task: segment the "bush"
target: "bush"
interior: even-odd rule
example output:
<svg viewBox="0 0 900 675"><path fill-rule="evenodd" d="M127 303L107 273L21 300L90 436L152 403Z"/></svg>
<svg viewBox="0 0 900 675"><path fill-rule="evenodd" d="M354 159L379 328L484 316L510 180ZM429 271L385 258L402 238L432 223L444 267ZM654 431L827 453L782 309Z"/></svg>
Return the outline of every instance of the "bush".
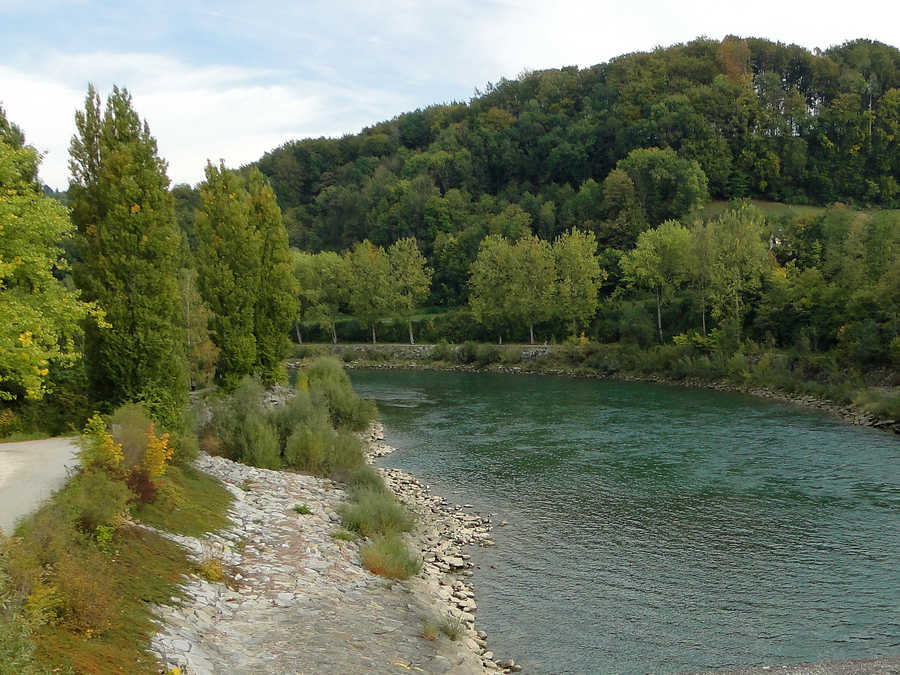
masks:
<svg viewBox="0 0 900 675"><path fill-rule="evenodd" d="M117 613L113 593L107 582L109 575L103 571L107 564L102 554L85 549L80 549L77 554L69 554L59 561L54 578L62 603L62 617L65 624L72 630L83 633L97 633L108 629Z"/></svg>
<svg viewBox="0 0 900 675"><path fill-rule="evenodd" d="M147 433L153 423L144 406L139 403L130 403L117 408L110 418L111 437L122 447L123 459L122 464L126 470L136 467L142 463L147 445Z"/></svg>
<svg viewBox="0 0 900 675"><path fill-rule="evenodd" d="M458 363L465 364L471 364L477 359L478 344L468 340L458 347L455 354L455 359Z"/></svg>
<svg viewBox="0 0 900 675"><path fill-rule="evenodd" d="M362 431L375 417L375 407L372 402L359 399L352 387L349 377L338 360L333 358L321 358L313 362L306 371L310 390L314 397L319 396L323 398L327 406L332 424L336 427L342 427L355 431Z"/></svg>
<svg viewBox="0 0 900 675"><path fill-rule="evenodd" d="M284 459L285 465L291 468L317 475L326 475L328 468L328 453L330 444L335 433L326 422L318 421L311 425L299 424L287 439L284 452Z"/></svg>
<svg viewBox="0 0 900 675"><path fill-rule="evenodd" d="M241 461L250 465L268 469L281 469L281 454L279 440L275 428L271 425L261 416L255 416L248 419L242 437L242 447L240 457Z"/></svg>
<svg viewBox="0 0 900 675"><path fill-rule="evenodd" d="M496 345L490 344L481 344L476 348L475 362L480 368L490 364L499 362L501 359L501 351Z"/></svg>
<svg viewBox="0 0 900 675"><path fill-rule="evenodd" d="M435 344L430 354L431 361L442 361L449 362L454 360L454 348L446 340L442 340L436 344Z"/></svg>
<svg viewBox="0 0 900 675"><path fill-rule="evenodd" d="M421 559L416 553L412 552L402 538L394 533L386 535L376 536L372 541L365 544L360 548L360 553L364 566L375 574L394 579L407 579L418 573L422 565Z"/></svg>
<svg viewBox="0 0 900 675"><path fill-rule="evenodd" d="M369 464L361 463L359 466L349 471L343 480L350 491L363 491L361 490L389 493L388 489L378 472Z"/></svg>
<svg viewBox="0 0 900 675"><path fill-rule="evenodd" d="M82 467L89 470L97 469L110 470L117 470L123 459L122 447L114 442L107 430L105 421L98 413L88 420L80 439L81 450L79 454Z"/></svg>
<svg viewBox="0 0 900 675"><path fill-rule="evenodd" d="M408 509L397 501L393 494L369 489L358 489L352 493L354 501L344 505L341 510L342 524L345 528L367 537L411 530L414 521L413 516Z"/></svg>
<svg viewBox="0 0 900 675"><path fill-rule="evenodd" d="M84 533L92 534L98 526L117 526L121 517L125 510L131 494L126 484L120 480L115 479L105 472L88 470L76 475L58 496L57 500L67 519L72 522Z"/></svg>

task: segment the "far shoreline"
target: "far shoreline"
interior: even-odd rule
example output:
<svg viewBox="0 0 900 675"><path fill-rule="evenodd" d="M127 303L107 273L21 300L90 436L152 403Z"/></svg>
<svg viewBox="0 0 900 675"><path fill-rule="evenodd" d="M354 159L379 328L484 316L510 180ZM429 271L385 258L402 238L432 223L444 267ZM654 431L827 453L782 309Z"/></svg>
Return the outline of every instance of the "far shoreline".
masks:
<svg viewBox="0 0 900 675"><path fill-rule="evenodd" d="M324 352L342 359L346 369L401 370L419 370L435 372L459 372L497 374L558 376L570 378L652 383L684 388L699 389L741 394L815 410L834 416L851 425L867 427L900 435L900 420L880 418L873 414L814 395L793 393L751 384L740 384L722 379L711 380L697 377L671 378L656 374L645 374L629 372L604 373L584 366L576 367L542 362L540 357L552 355L554 347L549 345L505 345L505 349L522 349L522 360L515 365L492 363L485 365L453 363L433 360L431 354L436 345L420 344L413 345L396 343L370 344L340 344L298 345L319 352ZM303 357L286 360L286 367L293 370L303 362Z"/></svg>

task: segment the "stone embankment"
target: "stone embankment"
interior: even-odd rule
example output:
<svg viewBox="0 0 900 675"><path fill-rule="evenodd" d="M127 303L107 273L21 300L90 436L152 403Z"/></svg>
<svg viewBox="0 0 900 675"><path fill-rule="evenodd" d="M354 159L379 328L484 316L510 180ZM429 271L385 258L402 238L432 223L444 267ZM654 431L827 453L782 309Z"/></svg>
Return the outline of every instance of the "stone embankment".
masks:
<svg viewBox="0 0 900 675"><path fill-rule="evenodd" d="M470 580L472 563L463 548L473 544L492 545L489 520L463 510L432 494L412 477L396 470L381 470L386 481L420 517L412 541L422 548L423 572L406 582L391 582L365 570L360 561L358 542L333 537L340 525L339 506L347 497L339 484L327 479L251 467L203 454L197 467L220 479L234 496L231 512L232 526L200 539L161 533L183 544L206 578L195 575L183 585L184 597L157 609L161 628L152 640L152 651L168 669L177 665L184 673L332 673L367 672L480 673L519 670L511 660L498 662L487 648L486 635L475 628L476 605ZM392 450L381 442L381 429L376 426L369 434L371 458ZM430 626L447 627L456 639L452 640ZM221 570L225 578L215 580Z"/></svg>

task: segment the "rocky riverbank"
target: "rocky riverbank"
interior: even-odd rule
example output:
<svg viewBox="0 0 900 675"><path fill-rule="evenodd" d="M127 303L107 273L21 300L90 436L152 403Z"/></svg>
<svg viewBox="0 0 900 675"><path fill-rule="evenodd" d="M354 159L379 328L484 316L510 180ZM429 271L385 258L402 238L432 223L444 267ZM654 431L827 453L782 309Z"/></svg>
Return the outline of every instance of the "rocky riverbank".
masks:
<svg viewBox="0 0 900 675"><path fill-rule="evenodd" d="M499 661L487 648L486 635L475 628L476 601L471 583L472 565L465 546L492 544L489 520L437 497L410 475L394 470L380 470L387 484L420 516L412 540L421 549L424 563L421 574L405 582L390 582L363 569L359 554L360 543L332 536L339 532L339 508L346 496L340 485L328 479L252 467L202 454L197 467L221 480L234 496L231 512L232 526L201 539L165 534L187 548L201 572L184 583L184 597L170 606L159 606L160 630L152 639L152 651L168 669L177 666L187 673L300 673L391 672L458 673L511 672L519 669L511 660ZM370 460L393 450L383 443L380 426L368 433Z"/></svg>

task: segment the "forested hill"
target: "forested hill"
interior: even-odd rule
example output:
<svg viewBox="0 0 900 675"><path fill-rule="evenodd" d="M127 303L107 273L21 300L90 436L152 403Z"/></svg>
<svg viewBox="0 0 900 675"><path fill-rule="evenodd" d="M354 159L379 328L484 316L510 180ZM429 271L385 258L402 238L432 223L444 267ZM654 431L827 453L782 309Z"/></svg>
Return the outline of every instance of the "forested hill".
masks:
<svg viewBox="0 0 900 675"><path fill-rule="evenodd" d="M900 51L891 46L861 39L819 52L762 39L729 37L720 42L703 38L647 53L632 53L586 69L571 67L524 73L516 79L490 84L469 102L437 105L407 113L339 139L308 139L290 142L259 159L258 167L270 178L286 217L292 243L306 249L341 249L365 237L382 246L409 234L416 237L430 257L438 233L462 233L473 216L510 235L525 225L547 240L573 224L595 230L601 244L628 245L629 234L616 231L623 200L621 185L603 183L631 150L654 147L673 150L680 159L696 160L705 175L712 199L751 197L792 203L827 204L837 201L860 205L894 207L900 204Z"/></svg>

